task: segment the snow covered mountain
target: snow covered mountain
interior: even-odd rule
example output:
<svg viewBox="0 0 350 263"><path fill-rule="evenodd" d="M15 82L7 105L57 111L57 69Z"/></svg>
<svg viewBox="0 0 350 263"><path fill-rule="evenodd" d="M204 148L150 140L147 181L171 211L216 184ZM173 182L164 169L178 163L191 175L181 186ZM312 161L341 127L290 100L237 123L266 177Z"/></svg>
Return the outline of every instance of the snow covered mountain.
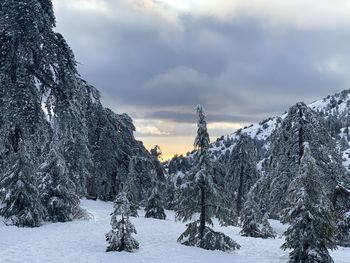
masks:
<svg viewBox="0 0 350 263"><path fill-rule="evenodd" d="M350 126L350 116L348 120L348 115L350 111L350 89L341 92L313 102L307 105L311 109L318 113L325 119L331 135L336 140L342 155L344 165L349 171L350 159L350 148L347 143L350 138L347 137L348 128L346 127ZM266 153L269 148L272 133L278 128L282 121L286 117L287 111L279 116L270 117L257 123L249 125L230 134L219 138L214 142L212 142L209 149L212 155L216 160L230 154L241 134L246 134L256 141L260 152L264 152ZM190 152L185 157L177 156L165 164L168 169L170 165L170 174L175 171L184 169L181 164L182 162L186 165L187 161L191 162L194 151ZM260 155L259 169L261 169L261 162L264 158L264 154ZM180 169L171 170L171 166L174 166L174 161ZM189 160L184 161L185 158Z"/></svg>

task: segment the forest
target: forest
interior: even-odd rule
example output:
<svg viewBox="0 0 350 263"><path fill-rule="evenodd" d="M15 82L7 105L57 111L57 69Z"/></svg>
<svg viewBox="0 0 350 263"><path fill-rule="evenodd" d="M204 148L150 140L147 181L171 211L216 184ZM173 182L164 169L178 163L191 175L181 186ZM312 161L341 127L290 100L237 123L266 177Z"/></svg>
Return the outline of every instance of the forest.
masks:
<svg viewBox="0 0 350 263"><path fill-rule="evenodd" d="M197 134L193 134L194 150L184 155L177 155L167 161L162 161L159 145L149 150L134 137L135 127L130 115L116 113L102 105L99 90L85 81L79 74L74 54L62 35L54 30L56 21L51 0L22 1L8 0L0 3L0 218L3 223L0 228L0 241L3 234L12 235L4 229L23 229L37 231L51 224L93 221L93 215L84 204L88 202L104 205L114 202L106 216L111 225L105 229L105 243L100 243L109 254L124 251L129 252L142 251L143 243L138 241L136 221L142 218L153 220L155 237L158 225L173 219L186 227L174 241L174 246L181 245L229 254L233 263L237 252L245 248L228 233L217 229L239 229L239 236L265 241L283 239L280 251L287 251L287 262L335 262L330 251L342 247L350 256L350 89L309 104L298 102L281 115L238 130L211 143L204 105L195 106ZM282 236L273 229L277 221L286 226ZM11 262L4 257L0 254L0 262Z"/></svg>

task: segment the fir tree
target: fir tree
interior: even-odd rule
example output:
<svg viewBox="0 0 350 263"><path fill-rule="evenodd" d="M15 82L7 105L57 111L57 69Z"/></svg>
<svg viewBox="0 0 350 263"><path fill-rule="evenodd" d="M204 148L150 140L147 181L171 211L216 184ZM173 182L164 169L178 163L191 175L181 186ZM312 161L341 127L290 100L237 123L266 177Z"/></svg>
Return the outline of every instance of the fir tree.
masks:
<svg viewBox="0 0 350 263"><path fill-rule="evenodd" d="M44 210L41 204L40 198L32 162L31 162L30 157L26 153L25 146L21 140L18 146L19 147L18 151L11 156L9 160L10 164L8 169L5 173L0 183L2 190L0 193L0 200L3 205L0 209L0 215L4 217L6 224L12 224L21 227L36 227L40 226L43 218Z"/></svg>
<svg viewBox="0 0 350 263"><path fill-rule="evenodd" d="M320 182L321 175L321 171L317 165L315 160L312 156L308 143L305 143L299 171L297 176L290 186L288 192L288 197L287 201L289 205L282 213L284 223L289 223L290 226L285 233L286 241L281 248L286 249L292 249L289 262L293 263L306 262L320 262L325 263L330 262L334 262L330 256L328 250L337 248L335 239L336 231L335 216L331 209L331 204L324 191Z"/></svg>
<svg viewBox="0 0 350 263"><path fill-rule="evenodd" d="M152 158L155 168L157 176L157 179L160 181L165 182L165 172L163 167L161 163L160 164L160 160L162 160L162 152L159 146L157 145L156 145L150 150L150 154Z"/></svg>
<svg viewBox="0 0 350 263"><path fill-rule="evenodd" d="M263 204L263 200L258 196L261 194L257 193L261 190L263 180L261 178L251 189L247 195L247 199L245 203L242 211L241 216L242 229L240 233L243 236L253 237L260 238L266 238L275 237L275 233L269 223L266 211L264 211L265 204Z"/></svg>
<svg viewBox="0 0 350 263"><path fill-rule="evenodd" d="M132 157L129 164L129 171L128 175L124 189L130 204L130 216L134 217L138 217L139 201L139 190L137 184L137 172L136 167L137 157Z"/></svg>
<svg viewBox="0 0 350 263"><path fill-rule="evenodd" d="M324 120L315 112L309 108L303 103L298 103L290 108L280 127L271 135L271 144L266 162L266 172L269 176L265 177L269 182L268 196L270 207L270 214L278 216L281 211L286 206L286 191L298 172L301 159L303 152L303 143L307 141L309 143L310 149L318 165L322 172L319 179L326 185L325 189L329 195L336 185L338 180L342 181L342 179L346 173L341 163L341 157L336 149L336 145L327 128Z"/></svg>
<svg viewBox="0 0 350 263"><path fill-rule="evenodd" d="M148 218L153 218L165 220L166 219L166 215L164 211L164 207L163 204L162 199L158 191L157 186L155 186L148 200L147 204L145 208L145 217Z"/></svg>
<svg viewBox="0 0 350 263"><path fill-rule="evenodd" d="M187 230L179 237L178 242L190 246L195 246L212 250L231 250L238 249L239 245L231 239L220 233L215 232L205 225L213 224L212 219L214 217L218 218L221 223L227 223L233 215L232 211L228 208L229 206L221 188L216 182L214 169L208 153L209 142L209 135L207 129L207 125L204 112L202 106L197 106L197 113L199 117L197 135L194 146L198 149L194 166L186 176L185 183L181 185L181 190L178 202L178 208L176 212L176 218L184 221L188 221L197 213L199 213L199 220L188 224Z"/></svg>
<svg viewBox="0 0 350 263"><path fill-rule="evenodd" d="M258 179L258 172L256 167L257 161L257 150L253 141L249 135L242 134L236 143L232 150L230 158L228 163L229 167L225 180L225 188L235 201L235 207L238 213L240 213L247 194L249 190Z"/></svg>
<svg viewBox="0 0 350 263"><path fill-rule="evenodd" d="M106 234L106 241L108 242L108 246L106 250L107 252L112 251L126 251L130 252L139 248L139 244L132 236L132 234L136 234L136 230L132 223L131 223L129 219L130 213L130 204L125 193L121 192L117 197L114 203L114 212L112 213L111 222L112 229Z"/></svg>
<svg viewBox="0 0 350 263"><path fill-rule="evenodd" d="M62 147L59 143L59 139L56 131L53 139L50 145L50 151L45 162L41 165L39 174L42 179L41 180L40 188L42 201L46 209L46 220L54 222L64 222L73 220L81 209L79 206L80 200L76 193L73 181L69 178L68 171L62 152L61 147Z"/></svg>

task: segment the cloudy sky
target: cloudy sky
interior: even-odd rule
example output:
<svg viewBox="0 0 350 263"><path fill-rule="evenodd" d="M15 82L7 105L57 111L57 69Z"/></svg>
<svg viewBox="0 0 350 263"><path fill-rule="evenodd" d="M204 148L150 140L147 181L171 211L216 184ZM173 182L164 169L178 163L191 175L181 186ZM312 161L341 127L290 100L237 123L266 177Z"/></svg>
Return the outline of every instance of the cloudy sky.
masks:
<svg viewBox="0 0 350 263"><path fill-rule="evenodd" d="M101 91L104 104L119 113L125 112L133 116L137 129L136 136L148 147L159 143L166 158L173 154L191 150L195 132L195 122L194 107L198 104L203 104L207 112L210 132L212 139L231 132L240 127L281 113L297 101L311 102L330 94L349 88L350 50L350 1L344 0L138 0L54 0L58 31L64 35L74 51L78 61L81 75Z"/></svg>

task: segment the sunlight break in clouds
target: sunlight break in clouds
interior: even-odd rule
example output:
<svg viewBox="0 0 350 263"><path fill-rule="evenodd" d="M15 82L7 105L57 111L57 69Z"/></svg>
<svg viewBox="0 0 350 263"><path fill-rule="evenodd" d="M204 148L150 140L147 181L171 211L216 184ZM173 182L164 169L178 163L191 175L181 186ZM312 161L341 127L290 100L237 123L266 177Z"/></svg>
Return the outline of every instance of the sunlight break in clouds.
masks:
<svg viewBox="0 0 350 263"><path fill-rule="evenodd" d="M164 3L180 12L187 12L197 16L210 16L222 21L230 20L240 16L245 16L258 17L270 21L271 24L278 24L282 23L289 25L305 28L329 28L350 25L350 1L344 0L336 0L332 1L326 0L263 0L222 0L218 1L214 0L190 0L186 1L182 0L159 0L159 2Z"/></svg>

